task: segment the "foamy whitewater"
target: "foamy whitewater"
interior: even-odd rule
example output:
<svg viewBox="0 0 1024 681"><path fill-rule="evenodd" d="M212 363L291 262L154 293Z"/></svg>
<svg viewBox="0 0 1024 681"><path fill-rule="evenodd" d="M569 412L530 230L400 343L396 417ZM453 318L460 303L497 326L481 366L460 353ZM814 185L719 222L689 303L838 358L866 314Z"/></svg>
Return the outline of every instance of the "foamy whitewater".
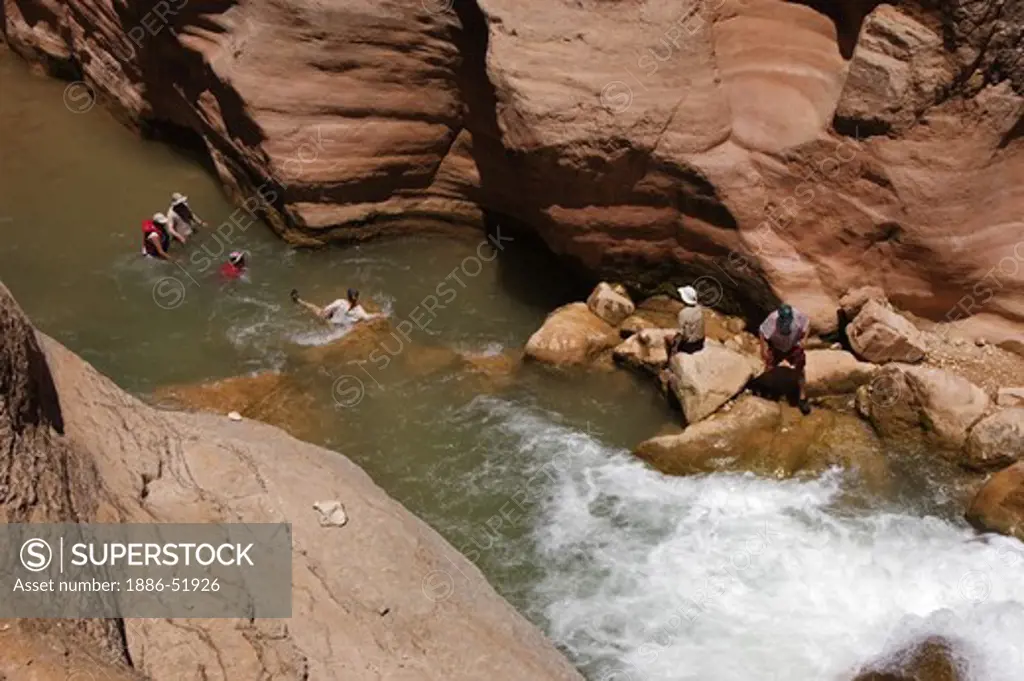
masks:
<svg viewBox="0 0 1024 681"><path fill-rule="evenodd" d="M552 636L594 681L848 681L862 665L936 633L952 641L963 656L971 681L1020 681L1024 676L1024 544L1002 536L977 537L970 529L940 519L842 508L836 504L844 479L839 471L813 481L773 481L746 475L721 474L669 478L647 468L624 451L603 446L596 437L555 424L556 416L493 398L478 398L469 408L486 414L485 423L518 445L519 457L501 453L504 463L528 470L549 466L548 489L539 491L534 537L544 578L530 597Z"/></svg>

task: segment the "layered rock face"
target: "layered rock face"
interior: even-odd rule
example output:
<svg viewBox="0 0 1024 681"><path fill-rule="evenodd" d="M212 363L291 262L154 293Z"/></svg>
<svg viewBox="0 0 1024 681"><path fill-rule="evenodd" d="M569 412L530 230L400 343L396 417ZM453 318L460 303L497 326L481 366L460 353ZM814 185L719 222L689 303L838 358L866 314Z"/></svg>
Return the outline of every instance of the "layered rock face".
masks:
<svg viewBox="0 0 1024 681"><path fill-rule="evenodd" d="M810 313L818 329L834 328L838 296L868 271L899 307L928 318L954 320L994 341L1019 334L1024 317L1024 224L1023 59L1024 5L970 0L918 0L896 8L869 0L795 3L778 0L645 0L641 2L481 0L161 0L4 0L6 41L19 53L60 73L79 72L119 116L149 130L183 132L202 140L225 183L253 210L260 204L277 231L296 243L317 243L448 225L481 225L486 213L533 227L551 248L593 272L644 287L701 279L708 304L762 311L781 297Z"/></svg>
<svg viewBox="0 0 1024 681"><path fill-rule="evenodd" d="M183 414L150 408L131 397L56 342L34 332L4 287L0 286L0 498L0 517L9 522L291 522L293 534L293 617L288 620L166 620L12 621L0 634L0 678L60 681L75 678L207 680L264 679L478 679L486 677L577 681L581 678L541 635L492 590L477 569L432 530L391 499L346 457L302 442L273 427L250 421L237 422L210 414ZM323 526L314 504L343 504L348 521L343 527Z"/></svg>

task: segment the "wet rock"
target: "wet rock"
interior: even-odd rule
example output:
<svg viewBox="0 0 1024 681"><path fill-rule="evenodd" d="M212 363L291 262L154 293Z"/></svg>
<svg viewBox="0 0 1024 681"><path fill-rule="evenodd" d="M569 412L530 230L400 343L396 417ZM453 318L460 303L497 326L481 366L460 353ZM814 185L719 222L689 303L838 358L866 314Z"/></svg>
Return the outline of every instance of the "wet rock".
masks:
<svg viewBox="0 0 1024 681"><path fill-rule="evenodd" d="M877 286L863 286L858 288L848 290L840 299L839 303L841 311L847 321L855 319L862 309L868 302L872 301L889 308L889 302L884 290Z"/></svg>
<svg viewBox="0 0 1024 681"><path fill-rule="evenodd" d="M697 422L711 414L742 390L755 373L749 358L709 339L702 350L696 353L676 353L669 363L670 376L669 383L682 408L687 423L692 424Z"/></svg>
<svg viewBox="0 0 1024 681"><path fill-rule="evenodd" d="M924 359L927 349L926 340L923 334L908 320L891 309L874 300L869 300L847 328L847 333L851 346L856 354L865 360L876 363L897 362L913 363Z"/></svg>
<svg viewBox="0 0 1024 681"><path fill-rule="evenodd" d="M970 428L983 417L990 405L990 400L982 389L958 375L934 367L904 364L888 364L876 373L869 384L862 386L857 393L857 408L883 436L891 438L915 438L923 431L935 444L945 448L958 450L963 446Z"/></svg>
<svg viewBox="0 0 1024 681"><path fill-rule="evenodd" d="M614 328L592 313L586 303L578 302L558 308L549 315L540 329L531 336L526 345L525 357L543 363L558 366L584 365L594 360L604 351L613 347L620 339Z"/></svg>
<svg viewBox="0 0 1024 681"><path fill-rule="evenodd" d="M705 420L686 427L682 433L657 436L645 441L636 447L634 454L650 463L663 473L674 475L686 475L715 470L717 465L724 466L735 463L750 450L746 445L764 431L774 429L781 421L781 407L776 403L751 396L741 396L729 411L717 414Z"/></svg>
<svg viewBox="0 0 1024 681"><path fill-rule="evenodd" d="M342 367L353 361L371 362L371 356L390 357L401 354L411 342L393 328L389 318L380 317L355 324L340 337L328 343L306 347L301 350L301 359L312 364L329 367ZM323 325L325 333L332 333L341 331L336 327Z"/></svg>
<svg viewBox="0 0 1024 681"><path fill-rule="evenodd" d="M206 411L222 414L230 412L237 413L239 417L261 421L278 427L299 438L312 438L315 434L314 414L330 401L329 385L318 395L300 384L291 376L277 372L261 372L256 374L233 377L207 382L163 387L153 393L153 398L158 405L179 409L183 408Z"/></svg>
<svg viewBox="0 0 1024 681"><path fill-rule="evenodd" d="M634 312L635 306L624 290L617 290L605 282L600 282L586 301L587 307L598 317L613 326L617 326Z"/></svg>
<svg viewBox="0 0 1024 681"><path fill-rule="evenodd" d="M522 361L522 352L518 351L507 350L499 353L462 353L464 364L464 373L469 385L475 393L497 393L507 388L513 384Z"/></svg>
<svg viewBox="0 0 1024 681"><path fill-rule="evenodd" d="M935 637L901 652L889 659L870 665L868 669L860 672L852 681L967 681L966 670L958 661L950 643L943 639Z"/></svg>
<svg viewBox="0 0 1024 681"><path fill-rule="evenodd" d="M1024 406L1024 387L1004 387L998 389L997 393L996 404L1002 407L1007 407Z"/></svg>
<svg viewBox="0 0 1024 681"><path fill-rule="evenodd" d="M975 497L966 514L966 518L973 526L982 531L989 531L1015 537L1024 542L1024 462L1019 462L996 473L988 480Z"/></svg>
<svg viewBox="0 0 1024 681"><path fill-rule="evenodd" d="M1024 408L1008 408L986 417L972 427L967 440L964 455L964 464L971 469L980 470L991 470L1005 467L1024 457Z"/></svg>
<svg viewBox="0 0 1024 681"><path fill-rule="evenodd" d="M869 382L879 369L877 365L860 361L852 354L843 350L822 349L806 351L806 389L808 397L854 393L860 386Z"/></svg>
<svg viewBox="0 0 1024 681"><path fill-rule="evenodd" d="M798 475L817 475L835 465L857 470L873 489L880 490L887 484L888 470L881 444L869 426L854 416L819 408L806 417L796 409L750 395L743 395L711 417L687 427L681 433L663 434L645 441L636 447L634 454L665 474L681 475L729 471L745 471L782 478Z"/></svg>

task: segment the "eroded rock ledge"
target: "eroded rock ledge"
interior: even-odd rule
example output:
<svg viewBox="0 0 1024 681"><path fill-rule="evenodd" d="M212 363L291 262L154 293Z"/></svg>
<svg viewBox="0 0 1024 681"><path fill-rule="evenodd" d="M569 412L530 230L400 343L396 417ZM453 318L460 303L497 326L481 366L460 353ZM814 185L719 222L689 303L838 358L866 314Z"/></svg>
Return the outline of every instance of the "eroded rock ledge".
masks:
<svg viewBox="0 0 1024 681"><path fill-rule="evenodd" d="M7 522L291 522L293 530L293 617L289 620L161 620L15 621L0 634L0 677L52 681L96 675L118 681L144 678L153 680L320 679L450 679L513 678L578 681L582 678L546 640L488 585L478 570L425 524L387 496L363 471L343 456L294 439L278 429L253 421L236 422L210 414L185 414L152 409L128 395L60 344L34 331L6 289L0 286L0 514ZM349 519L345 527L322 527L313 501L334 499L343 503Z"/></svg>
<svg viewBox="0 0 1024 681"><path fill-rule="evenodd" d="M870 0L828 3L739 0L627 3L500 0L362 0L332 3L319 0L161 0L4 0L4 39L16 52L56 73L85 80L120 118L143 129L189 139L204 147L237 201L260 194L273 227L292 242L310 244L451 225L481 225L486 212L533 227L552 249L595 273L649 289L667 280L705 276L721 291L725 308L765 310L780 296L810 313L819 329L833 328L837 296L869 275L901 308L934 320L958 320L996 342L1020 334L1024 313L1024 187L1022 3L922 0L888 6Z"/></svg>

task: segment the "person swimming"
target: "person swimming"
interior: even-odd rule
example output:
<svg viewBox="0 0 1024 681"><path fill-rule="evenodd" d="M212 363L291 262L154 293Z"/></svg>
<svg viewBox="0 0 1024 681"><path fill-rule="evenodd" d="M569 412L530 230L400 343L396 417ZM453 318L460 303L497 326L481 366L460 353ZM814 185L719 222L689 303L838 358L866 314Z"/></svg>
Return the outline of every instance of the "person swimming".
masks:
<svg viewBox="0 0 1024 681"><path fill-rule="evenodd" d="M318 306L300 298L297 289L292 289L290 295L292 300L305 308L322 320L335 325L349 326L358 322L373 318L359 303L359 290L349 288L345 299L338 299L323 307Z"/></svg>
<svg viewBox="0 0 1024 681"><path fill-rule="evenodd" d="M245 253L241 251L234 251L229 254L228 261L222 264L220 270L220 274L227 279L236 279L242 277L247 271L247 259Z"/></svg>

